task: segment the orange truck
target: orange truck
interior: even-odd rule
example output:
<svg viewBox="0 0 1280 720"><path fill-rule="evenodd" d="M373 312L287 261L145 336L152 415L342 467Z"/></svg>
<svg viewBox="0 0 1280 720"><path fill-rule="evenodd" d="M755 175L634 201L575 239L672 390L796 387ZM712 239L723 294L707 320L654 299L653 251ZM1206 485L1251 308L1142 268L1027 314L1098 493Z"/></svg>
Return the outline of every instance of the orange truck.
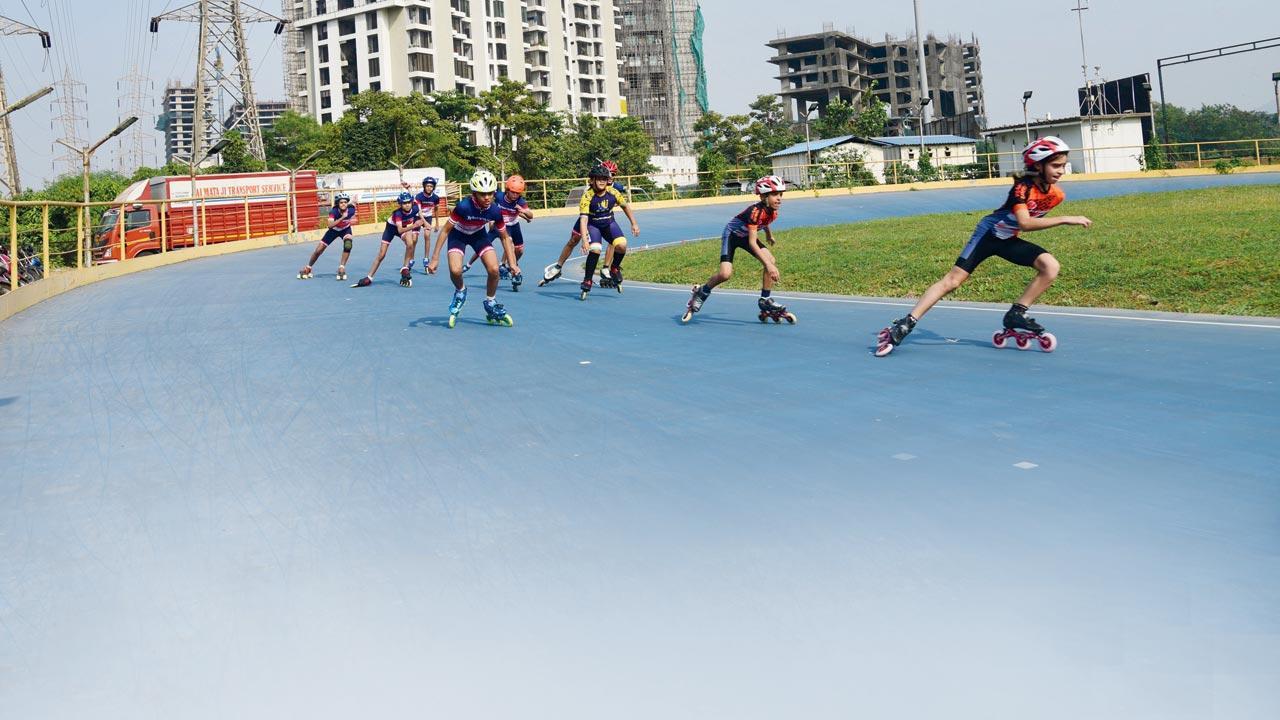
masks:
<svg viewBox="0 0 1280 720"><path fill-rule="evenodd" d="M306 231L324 227L323 217L328 209L324 194L318 191L315 171L300 171L294 177L292 189L289 172L271 172L197 175L193 194L190 176L155 177L141 180L124 189L102 215L94 233L94 262L105 263L158 253L165 249L175 249L262 236L279 235L289 232L291 203L288 198L291 190L296 201L297 230ZM120 233L124 233L123 253Z"/></svg>

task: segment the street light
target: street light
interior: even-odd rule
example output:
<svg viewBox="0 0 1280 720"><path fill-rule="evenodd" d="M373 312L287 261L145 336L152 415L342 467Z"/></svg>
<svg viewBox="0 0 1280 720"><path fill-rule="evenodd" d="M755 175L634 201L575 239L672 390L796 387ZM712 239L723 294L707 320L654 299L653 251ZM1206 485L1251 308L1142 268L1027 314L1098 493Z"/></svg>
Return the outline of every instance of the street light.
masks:
<svg viewBox="0 0 1280 720"><path fill-rule="evenodd" d="M11 113L23 108L53 91L53 86L47 86L19 100L0 111L0 119Z"/></svg>
<svg viewBox="0 0 1280 720"><path fill-rule="evenodd" d="M1275 86L1275 92L1277 111L1277 124L1280 125L1280 72L1274 72L1272 75L1272 79Z"/></svg>
<svg viewBox="0 0 1280 720"><path fill-rule="evenodd" d="M920 128L920 157L922 162L925 151L925 109L931 102L931 97L923 97L919 104L919 108L920 120L919 124Z"/></svg>
<svg viewBox="0 0 1280 720"><path fill-rule="evenodd" d="M86 259L86 265L91 264L92 242L91 243L92 233L91 212L89 207L90 197L90 171L92 154L107 141L120 134L138 120L138 116L130 116L119 124L108 134L92 145L84 148L77 148L59 138L55 141L80 155L82 160L82 173L83 209L85 217L84 227L88 240L85 244L85 252L89 254Z"/></svg>
<svg viewBox="0 0 1280 720"><path fill-rule="evenodd" d="M402 188L406 187L403 175L404 168L408 166L411 161L417 156L425 151L425 148L419 148L413 152L404 160L403 164L391 160L390 163L397 168L398 172L399 181Z"/></svg>
<svg viewBox="0 0 1280 720"><path fill-rule="evenodd" d="M198 159L186 155L189 168L189 194L191 203L192 219L192 233L193 247L198 247L200 243L198 220L198 214L196 208L196 169L209 158L220 153L229 143L229 139L223 136ZM175 159L184 156L176 155Z"/></svg>
<svg viewBox="0 0 1280 720"><path fill-rule="evenodd" d="M805 131L806 163L806 177L810 179L810 186L811 182L812 160L810 146L809 116L820 107L817 103L809 103L805 102L803 108L799 112L803 122Z"/></svg>
<svg viewBox="0 0 1280 720"><path fill-rule="evenodd" d="M1031 139L1029 128L1028 103L1034 93L1028 89L1023 95L1022 102L1024 113L1024 126L1026 134L1026 141L1027 145L1030 145Z"/></svg>
<svg viewBox="0 0 1280 720"><path fill-rule="evenodd" d="M301 161L297 167L291 168L285 166L278 163L276 166L282 170L288 171L290 175L289 193L287 196L287 201L291 209L290 216L291 221L290 228L290 236L297 232L298 219L297 208L296 185L296 174L310 162L324 151L321 149L315 151Z"/></svg>

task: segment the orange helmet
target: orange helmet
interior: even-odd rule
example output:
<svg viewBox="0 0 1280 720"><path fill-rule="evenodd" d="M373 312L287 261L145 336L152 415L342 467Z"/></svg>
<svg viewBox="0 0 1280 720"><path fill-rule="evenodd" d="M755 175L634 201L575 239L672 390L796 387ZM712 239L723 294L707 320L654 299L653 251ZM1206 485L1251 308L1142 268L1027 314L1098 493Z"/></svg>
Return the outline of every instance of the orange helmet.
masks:
<svg viewBox="0 0 1280 720"><path fill-rule="evenodd" d="M521 175L516 174L511 176L506 180L505 187L508 192L522 194L526 188L526 182Z"/></svg>

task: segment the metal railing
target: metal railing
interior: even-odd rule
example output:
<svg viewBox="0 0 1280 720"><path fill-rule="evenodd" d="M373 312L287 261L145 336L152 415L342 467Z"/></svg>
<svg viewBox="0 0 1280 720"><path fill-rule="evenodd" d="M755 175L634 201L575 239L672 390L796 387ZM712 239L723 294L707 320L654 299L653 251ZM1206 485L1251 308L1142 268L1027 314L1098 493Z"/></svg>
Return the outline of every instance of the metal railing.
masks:
<svg viewBox="0 0 1280 720"><path fill-rule="evenodd" d="M0 213L8 212L8 242L0 244L0 279L9 291L60 268L77 268L223 242L296 233L326 227L326 216L337 191L350 193L357 208L356 223L383 222L396 207L395 196L407 188L400 185L369 188L320 189L269 194L187 200L141 200L122 202L0 201ZM922 169L914 158L875 161L852 157L829 159L811 164L743 167L710 172L684 172L615 178L625 187L629 202L724 197L750 198L754 179L763 174L780 174L796 189L811 190L1003 177L1021 166L1021 157L1016 151L935 158L933 167ZM1213 168L1226 173L1238 167L1280 165L1280 138L1250 140L1086 148L1073 151L1071 158L1105 173L1108 166L1123 164L1129 169ZM525 198L533 210L574 207L587 186L586 178L526 179ZM445 215L462 188L455 182L442 185L446 202L437 209L437 217ZM100 215L92 227L85 228L86 206L90 216ZM146 225L130 215L148 209Z"/></svg>

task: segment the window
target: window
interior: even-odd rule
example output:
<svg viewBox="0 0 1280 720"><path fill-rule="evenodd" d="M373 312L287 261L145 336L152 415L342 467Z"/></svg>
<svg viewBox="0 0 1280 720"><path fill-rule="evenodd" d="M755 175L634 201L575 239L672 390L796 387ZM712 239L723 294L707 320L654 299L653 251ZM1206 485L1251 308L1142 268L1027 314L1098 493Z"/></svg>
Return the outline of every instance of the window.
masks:
<svg viewBox="0 0 1280 720"><path fill-rule="evenodd" d="M323 110L331 107L331 96L330 91L326 90L322 90L320 94L320 106Z"/></svg>
<svg viewBox="0 0 1280 720"><path fill-rule="evenodd" d="M327 5L326 0L316 0L315 5L315 11L317 15L322 15L327 13Z"/></svg>
<svg viewBox="0 0 1280 720"><path fill-rule="evenodd" d="M378 26L378 13L376 11L365 13L365 21L366 29L376 29Z"/></svg>
<svg viewBox="0 0 1280 720"><path fill-rule="evenodd" d="M338 33L340 37L344 36L353 35L355 32L355 21L351 18L338 20Z"/></svg>
<svg viewBox="0 0 1280 720"><path fill-rule="evenodd" d="M377 53L379 49L379 44L378 37L376 34L372 34L367 37L368 51L371 54Z"/></svg>
<svg viewBox="0 0 1280 720"><path fill-rule="evenodd" d="M321 124L328 124L332 122L332 117L330 113L321 113L320 120Z"/></svg>
<svg viewBox="0 0 1280 720"><path fill-rule="evenodd" d="M371 78L380 76L380 61L376 58L370 58L368 61L369 75Z"/></svg>
<svg viewBox="0 0 1280 720"><path fill-rule="evenodd" d="M321 45L319 48L318 53L319 63L325 63L329 62L329 50L327 45Z"/></svg>
<svg viewBox="0 0 1280 720"><path fill-rule="evenodd" d="M318 40L324 40L328 38L328 22L322 23L316 25L317 37Z"/></svg>
<svg viewBox="0 0 1280 720"><path fill-rule="evenodd" d="M331 83L330 70L327 68L321 68L319 73L320 85L328 85Z"/></svg>
<svg viewBox="0 0 1280 720"><path fill-rule="evenodd" d="M145 208L137 210L129 210L126 214L126 231L149 226L151 223L151 215L150 210Z"/></svg>
<svg viewBox="0 0 1280 720"><path fill-rule="evenodd" d="M375 91L381 91L381 83L378 81L374 81L370 83L370 90Z"/></svg>

